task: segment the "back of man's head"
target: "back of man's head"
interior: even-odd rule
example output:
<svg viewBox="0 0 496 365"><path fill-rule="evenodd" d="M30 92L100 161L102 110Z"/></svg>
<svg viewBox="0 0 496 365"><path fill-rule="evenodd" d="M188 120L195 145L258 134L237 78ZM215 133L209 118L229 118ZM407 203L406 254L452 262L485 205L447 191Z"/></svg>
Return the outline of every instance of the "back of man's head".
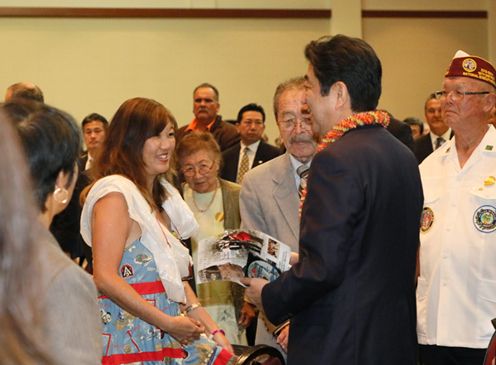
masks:
<svg viewBox="0 0 496 365"><path fill-rule="evenodd" d="M12 85L7 88L5 96L5 102L14 99L24 99L31 100L43 103L44 101L44 96L42 90L36 85L32 83L28 82L20 82Z"/></svg>
<svg viewBox="0 0 496 365"><path fill-rule="evenodd" d="M341 81L346 85L351 98L351 107L354 112L361 112L376 109L381 93L381 86L382 68L381 63L375 52L370 45L363 40L342 35L338 35L331 37L323 37L308 44L305 49L305 55L312 66L321 88L322 97L328 95L331 87L334 83Z"/></svg>

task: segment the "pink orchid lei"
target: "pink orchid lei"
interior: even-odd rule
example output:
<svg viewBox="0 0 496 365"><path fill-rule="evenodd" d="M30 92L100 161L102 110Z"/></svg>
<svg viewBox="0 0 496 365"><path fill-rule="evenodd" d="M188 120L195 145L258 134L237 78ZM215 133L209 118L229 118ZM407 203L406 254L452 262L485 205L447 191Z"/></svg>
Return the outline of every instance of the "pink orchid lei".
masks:
<svg viewBox="0 0 496 365"><path fill-rule="evenodd" d="M346 132L363 126L372 125L380 125L384 127L387 127L390 121L390 117L388 113L381 111L368 111L354 114L335 125L322 139L317 148L318 153L326 148L326 147L340 139ZM301 217L301 210L307 194L307 190L306 186L302 193L299 210L300 215Z"/></svg>

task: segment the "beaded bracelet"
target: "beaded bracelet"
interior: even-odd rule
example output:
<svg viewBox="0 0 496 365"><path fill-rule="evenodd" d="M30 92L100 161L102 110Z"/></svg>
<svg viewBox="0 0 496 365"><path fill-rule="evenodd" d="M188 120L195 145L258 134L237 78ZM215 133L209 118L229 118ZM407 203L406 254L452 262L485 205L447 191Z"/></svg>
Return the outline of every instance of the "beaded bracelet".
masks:
<svg viewBox="0 0 496 365"><path fill-rule="evenodd" d="M186 308L184 312L187 314L188 314L194 310L202 306L200 305L202 304L197 303L193 303L195 304L190 305Z"/></svg>
<svg viewBox="0 0 496 365"><path fill-rule="evenodd" d="M214 329L216 330L211 331L211 335L214 336L218 333L220 333L225 336L225 331L222 329Z"/></svg>

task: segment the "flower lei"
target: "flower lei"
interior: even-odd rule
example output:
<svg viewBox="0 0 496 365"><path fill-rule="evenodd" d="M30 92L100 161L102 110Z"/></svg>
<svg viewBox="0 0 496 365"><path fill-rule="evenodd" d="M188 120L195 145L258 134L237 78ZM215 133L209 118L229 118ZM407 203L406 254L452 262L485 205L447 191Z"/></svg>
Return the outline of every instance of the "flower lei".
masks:
<svg viewBox="0 0 496 365"><path fill-rule="evenodd" d="M317 148L317 152L323 151L326 147L340 139L343 135L349 131L363 126L372 125L380 125L386 128L391 120L389 114L383 111L368 111L354 114L335 125L322 139ZM307 194L307 187L305 187L302 193L299 210L300 215L301 217L301 210Z"/></svg>

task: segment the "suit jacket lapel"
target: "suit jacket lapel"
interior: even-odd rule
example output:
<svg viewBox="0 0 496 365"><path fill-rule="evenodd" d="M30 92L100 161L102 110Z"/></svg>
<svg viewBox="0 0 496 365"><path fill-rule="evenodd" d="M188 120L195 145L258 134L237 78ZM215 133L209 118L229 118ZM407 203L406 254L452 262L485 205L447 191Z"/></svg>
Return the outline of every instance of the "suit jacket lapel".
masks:
<svg viewBox="0 0 496 365"><path fill-rule="evenodd" d="M275 200L292 233L298 242L299 236L299 227L298 206L299 208L298 194L292 172L293 170L288 153L286 157L282 166L281 164L281 169L277 170L273 178L275 186L273 192Z"/></svg>
<svg viewBox="0 0 496 365"><path fill-rule="evenodd" d="M255 167L263 163L263 158L264 148L263 144L265 143L262 139L259 144L256 152L254 158L251 169L252 168Z"/></svg>

